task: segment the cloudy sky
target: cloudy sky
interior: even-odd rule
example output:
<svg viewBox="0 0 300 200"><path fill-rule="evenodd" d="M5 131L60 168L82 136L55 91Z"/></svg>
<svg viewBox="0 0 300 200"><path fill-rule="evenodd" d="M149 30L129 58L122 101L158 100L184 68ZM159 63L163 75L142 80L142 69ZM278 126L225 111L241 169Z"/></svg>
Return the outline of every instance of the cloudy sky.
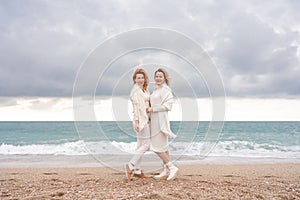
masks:
<svg viewBox="0 0 300 200"><path fill-rule="evenodd" d="M1 0L0 5L0 100L1 120L72 120L72 91L77 72L84 61L97 46L107 39L122 32L147 27L156 27L178 31L196 41L208 54L216 65L222 78L227 98L227 120L300 120L300 115L295 111L300 110L300 47L300 1L292 0L258 1L215 1L211 0L195 1L145 1L141 0L133 1L71 1L39 0ZM143 51L124 56L117 61L111 68L109 77L102 80L108 85L114 85L112 80L121 79L117 72L118 67L144 65L148 63L157 63L168 66L178 65L178 69L187 69L186 64L179 59L165 52ZM193 79L187 75L181 76L170 68L170 73L173 78L173 88L178 96L189 97L184 86L185 81ZM110 119L108 108L111 104L107 98L112 89L105 87L106 90L97 89L97 96L106 98L98 106L99 119ZM205 86L205 82L199 78L199 82L195 88L198 100L208 99L202 104L209 105L209 94ZM130 89L130 70L122 79L122 87L116 95L126 95ZM250 111L248 117L241 109ZM151 75L154 69L148 68Z"/></svg>

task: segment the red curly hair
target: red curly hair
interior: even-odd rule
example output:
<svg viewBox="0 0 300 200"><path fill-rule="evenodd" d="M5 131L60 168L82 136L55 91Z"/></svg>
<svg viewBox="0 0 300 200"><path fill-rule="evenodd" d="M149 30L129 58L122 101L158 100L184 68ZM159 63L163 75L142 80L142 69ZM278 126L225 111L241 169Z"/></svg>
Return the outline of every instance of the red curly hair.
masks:
<svg viewBox="0 0 300 200"><path fill-rule="evenodd" d="M135 84L135 81L137 74L143 74L144 78L144 82L143 89L146 90L147 90L147 87L149 83L149 79L147 74L145 70L140 68L137 68L134 73L133 76L133 81Z"/></svg>

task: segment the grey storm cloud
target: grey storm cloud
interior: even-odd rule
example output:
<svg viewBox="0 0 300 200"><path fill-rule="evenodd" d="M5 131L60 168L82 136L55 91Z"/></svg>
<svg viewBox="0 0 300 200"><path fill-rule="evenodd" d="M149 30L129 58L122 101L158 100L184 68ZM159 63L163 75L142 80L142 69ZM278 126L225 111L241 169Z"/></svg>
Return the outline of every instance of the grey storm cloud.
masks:
<svg viewBox="0 0 300 200"><path fill-rule="evenodd" d="M157 3L150 1L78 1L64 1L30 0L26 1L16 0L12 1L4 0L0 2L0 96L71 96L76 75L79 68L91 51L106 39L121 32L144 27L158 27L176 30L194 39L205 49L217 65L223 78L224 86L228 96L257 96L282 97L300 95L300 67L299 62L300 26L299 1L197 1L161 1ZM191 96L190 92L186 93L186 89L190 84L199 96L207 96L208 92L203 79L199 76L188 72L188 65L179 59L161 52L145 52L135 53L121 57L101 80L100 86L96 88L96 94L105 96L110 95L115 88L116 95L126 95L131 83L132 67L140 64L157 62L175 68L169 72L173 78L172 86L178 95ZM120 67L125 67L127 74L123 75L117 72ZM149 74L151 79L155 68L149 68ZM180 76L180 71L186 71L185 76ZM121 80L116 87L116 80Z"/></svg>

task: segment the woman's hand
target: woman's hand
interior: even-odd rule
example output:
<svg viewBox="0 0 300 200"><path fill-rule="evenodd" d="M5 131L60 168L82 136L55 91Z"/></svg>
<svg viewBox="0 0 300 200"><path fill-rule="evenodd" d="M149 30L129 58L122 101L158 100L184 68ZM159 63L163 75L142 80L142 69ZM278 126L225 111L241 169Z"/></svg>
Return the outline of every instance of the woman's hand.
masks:
<svg viewBox="0 0 300 200"><path fill-rule="evenodd" d="M146 108L146 112L149 113L152 111L151 107L147 107L149 108Z"/></svg>
<svg viewBox="0 0 300 200"><path fill-rule="evenodd" d="M135 129L138 133L139 131L139 121L137 119L135 122Z"/></svg>
<svg viewBox="0 0 300 200"><path fill-rule="evenodd" d="M138 133L139 131L139 126L137 125L135 125L135 129Z"/></svg>

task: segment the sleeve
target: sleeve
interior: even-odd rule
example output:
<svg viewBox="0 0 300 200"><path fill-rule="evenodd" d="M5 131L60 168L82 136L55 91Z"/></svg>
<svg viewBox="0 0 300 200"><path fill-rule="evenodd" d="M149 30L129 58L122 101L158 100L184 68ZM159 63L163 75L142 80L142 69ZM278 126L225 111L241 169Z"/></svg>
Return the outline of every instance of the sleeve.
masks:
<svg viewBox="0 0 300 200"><path fill-rule="evenodd" d="M138 109L139 105L137 95L136 93L132 95L130 99L131 99L132 104L133 108L133 120L139 120L138 114L139 110Z"/></svg>
<svg viewBox="0 0 300 200"><path fill-rule="evenodd" d="M163 89L162 87L161 93L161 97L162 101L161 105L153 105L152 110L154 112L161 112L170 111L172 108L172 104L174 103L173 96L171 89L168 87L164 87Z"/></svg>

